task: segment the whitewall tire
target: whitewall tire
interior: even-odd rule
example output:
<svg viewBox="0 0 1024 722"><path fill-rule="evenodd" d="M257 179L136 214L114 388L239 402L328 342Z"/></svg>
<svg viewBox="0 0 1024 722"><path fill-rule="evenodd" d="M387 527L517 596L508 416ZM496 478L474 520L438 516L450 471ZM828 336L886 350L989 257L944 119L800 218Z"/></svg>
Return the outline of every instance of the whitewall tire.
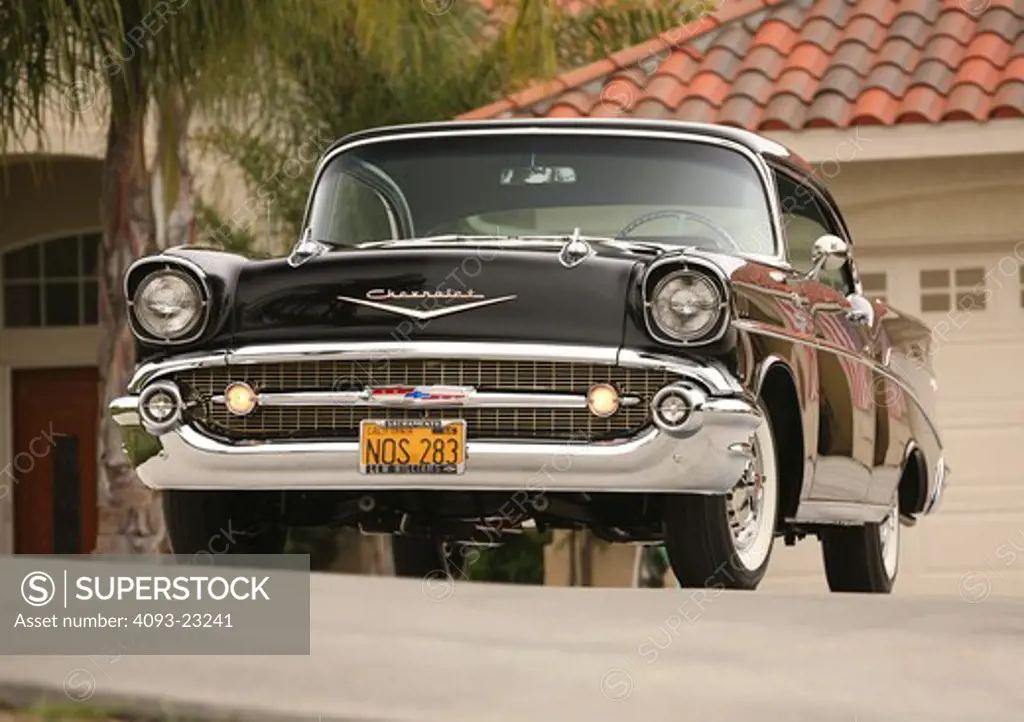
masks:
<svg viewBox="0 0 1024 722"><path fill-rule="evenodd" d="M829 587L834 592L876 593L887 594L893 590L898 574L901 549L901 523L899 517L898 502L894 502L888 514L881 522L849 527L836 527L823 532L821 536L823 558Z"/></svg>
<svg viewBox="0 0 1024 722"><path fill-rule="evenodd" d="M682 587L722 587L740 589L755 589L766 573L774 542L779 502L779 485L777 455L771 421L767 411L762 407L765 419L751 439L753 455L743 476L727 496L671 495L666 500L665 525L666 546L674 573Z"/></svg>

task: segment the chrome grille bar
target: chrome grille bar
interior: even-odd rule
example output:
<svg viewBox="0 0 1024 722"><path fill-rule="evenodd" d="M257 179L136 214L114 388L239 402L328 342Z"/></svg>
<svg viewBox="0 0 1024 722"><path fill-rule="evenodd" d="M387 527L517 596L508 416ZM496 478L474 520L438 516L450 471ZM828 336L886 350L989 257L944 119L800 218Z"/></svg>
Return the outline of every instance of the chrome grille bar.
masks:
<svg viewBox="0 0 1024 722"><path fill-rule="evenodd" d="M558 357L518 358L417 358L365 359L296 356L292 359L192 367L170 374L181 385L191 410L190 424L215 437L238 440L357 439L361 420L396 420L429 418L466 420L468 439L601 441L633 437L652 423L650 401L660 388L679 379L681 374L664 366L622 366L603 360L562 359ZM442 399L427 404L370 398L369 390L383 387L452 387L472 390L463 397ZM231 414L222 401L227 384L238 381L248 383L260 397L256 409L245 417ZM587 392L594 384L610 384L620 393L620 408L609 417L596 417L587 408Z"/></svg>
<svg viewBox="0 0 1024 722"><path fill-rule="evenodd" d="M420 408L427 405L438 408L481 408L584 409L588 408L587 396L583 395L558 394L474 392L462 400L456 401L439 400L428 404L411 402L387 401L372 398L364 391L320 392L276 392L257 394L257 405L261 407L306 407L327 406L392 408L397 407ZM635 396L620 397L620 406L628 407L640 404L642 400ZM224 395L215 395L210 400L215 404L225 404Z"/></svg>

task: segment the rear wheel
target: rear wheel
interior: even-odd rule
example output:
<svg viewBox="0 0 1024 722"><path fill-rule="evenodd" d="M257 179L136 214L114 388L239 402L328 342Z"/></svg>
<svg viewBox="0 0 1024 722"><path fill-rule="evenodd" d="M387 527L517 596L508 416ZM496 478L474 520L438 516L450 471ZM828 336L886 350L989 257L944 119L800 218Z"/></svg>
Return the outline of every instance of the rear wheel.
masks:
<svg viewBox="0 0 1024 722"><path fill-rule="evenodd" d="M681 587L720 587L751 590L756 588L766 572L774 540L779 497L776 451L770 417L764 412L765 422L760 425L752 440L753 456L740 480L729 494L724 496L675 495L667 499L665 522L666 547L673 571Z"/></svg>
<svg viewBox="0 0 1024 722"><path fill-rule="evenodd" d="M287 536L287 528L280 524L279 495L273 492L248 492L169 490L162 493L162 504L166 528L173 552L180 555L217 554L283 554Z"/></svg>
<svg viewBox="0 0 1024 722"><path fill-rule="evenodd" d="M898 573L901 537L901 525L899 520L898 503L894 505L883 522L847 527L835 527L823 532L821 538L823 556L827 580L831 591L838 592L872 593L885 594L891 593Z"/></svg>

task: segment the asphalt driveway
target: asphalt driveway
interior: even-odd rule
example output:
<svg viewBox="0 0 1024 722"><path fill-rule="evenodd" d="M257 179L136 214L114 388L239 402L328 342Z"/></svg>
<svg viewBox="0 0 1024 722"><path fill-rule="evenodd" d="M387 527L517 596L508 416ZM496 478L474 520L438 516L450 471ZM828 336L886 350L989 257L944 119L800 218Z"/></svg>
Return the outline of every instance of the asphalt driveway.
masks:
<svg viewBox="0 0 1024 722"><path fill-rule="evenodd" d="M183 712L216 709L249 720L402 720L476 722L537 720L584 721L731 719L797 722L1020 720L1024 711L1024 601L994 598L972 605L959 598L887 598L810 594L692 592L684 590L601 590L505 586L458 583L451 589L399 579L313 575L312 650L310 657L132 657L104 667L86 657L0 657L0 690L5 701L23 701L43 688L59 699L70 675L76 672L69 696L90 697L90 704L129 699L173 703Z"/></svg>

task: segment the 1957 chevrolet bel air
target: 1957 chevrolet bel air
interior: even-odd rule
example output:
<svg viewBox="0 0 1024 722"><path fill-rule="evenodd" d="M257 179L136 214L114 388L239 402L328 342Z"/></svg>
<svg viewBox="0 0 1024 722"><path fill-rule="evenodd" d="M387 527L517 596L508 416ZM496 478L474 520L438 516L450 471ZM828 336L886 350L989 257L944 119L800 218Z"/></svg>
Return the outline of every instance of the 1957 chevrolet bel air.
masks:
<svg viewBox="0 0 1024 722"><path fill-rule="evenodd" d="M188 246L141 259L128 270L124 286L139 363L126 395L110 405L125 434L125 450L144 484L163 491L167 528L176 553L199 552L228 523L239 536L229 552L280 553L287 526L334 524L392 536L396 572L407 577L453 568L473 545L494 545L525 528L585 528L613 543L664 543L680 584L755 589L765 574L774 541L820 538L828 581L832 590L888 593L897 575L901 529L937 508L947 472L935 419L930 333L924 324L862 294L848 230L833 199L808 165L775 142L747 132L709 125L652 121L511 120L382 128L342 138L319 162L302 235L287 259L259 260Z"/></svg>

